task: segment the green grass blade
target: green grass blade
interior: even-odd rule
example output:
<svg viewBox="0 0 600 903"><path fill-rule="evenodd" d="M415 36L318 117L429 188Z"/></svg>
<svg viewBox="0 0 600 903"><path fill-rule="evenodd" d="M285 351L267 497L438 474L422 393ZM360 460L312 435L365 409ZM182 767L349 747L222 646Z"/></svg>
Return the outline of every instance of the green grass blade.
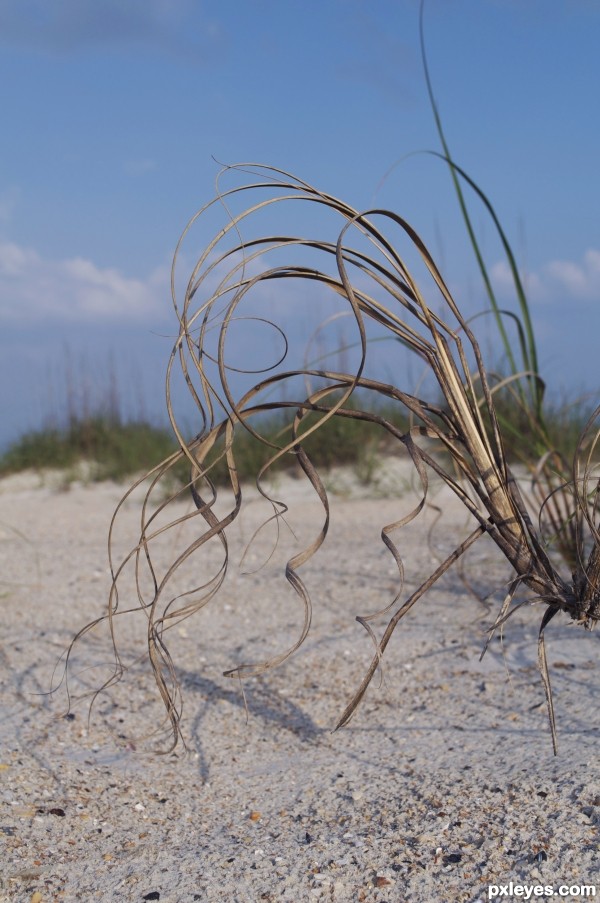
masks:
<svg viewBox="0 0 600 903"><path fill-rule="evenodd" d="M420 34L421 52L428 95L443 153L430 152L444 160L449 166L454 187L461 212L495 318L511 373L516 375L521 368L539 375L538 358L534 331L531 319L529 306L513 252L492 205L484 193L468 175L453 160L445 134L439 109L434 93L426 55L423 18L424 1L420 8ZM459 176L475 191L491 216L504 249L513 280L526 336L526 345L521 344L522 368L517 365L487 267L477 240L462 188ZM529 381L532 405L536 418L542 419L543 390L540 381L533 378ZM520 392L525 403L525 394L521 388Z"/></svg>

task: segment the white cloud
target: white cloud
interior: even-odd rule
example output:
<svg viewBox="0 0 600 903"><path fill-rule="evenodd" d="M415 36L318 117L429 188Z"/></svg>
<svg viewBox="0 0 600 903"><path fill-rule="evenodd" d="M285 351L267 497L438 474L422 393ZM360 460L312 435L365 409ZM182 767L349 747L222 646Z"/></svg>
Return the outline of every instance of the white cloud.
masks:
<svg viewBox="0 0 600 903"><path fill-rule="evenodd" d="M38 257L33 251L21 247L13 243L4 243L0 245L0 276L9 279L17 279L26 271L28 264L32 264L37 261Z"/></svg>
<svg viewBox="0 0 600 903"><path fill-rule="evenodd" d="M514 296L515 290L513 276L510 267L506 261L500 261L492 266L490 272L491 278L495 289L501 296L505 297ZM527 295L532 300L538 300L542 297L544 290L539 274L532 272L525 272L521 271L519 274Z"/></svg>
<svg viewBox="0 0 600 903"><path fill-rule="evenodd" d="M125 275L115 268L101 268L91 260L80 258L53 260L45 259L34 250L11 242L0 242L0 320L13 323L49 320L71 322L94 321L134 321L150 316L157 317L169 309L169 268L165 266L156 269L145 278L133 278Z"/></svg>
<svg viewBox="0 0 600 903"><path fill-rule="evenodd" d="M600 250L590 249L585 252L581 263L575 263L568 261L554 261L547 265L546 270L548 277L563 291L575 298L585 300L600 300Z"/></svg>
<svg viewBox="0 0 600 903"><path fill-rule="evenodd" d="M600 301L600 250L588 248L580 261L556 260L550 261L541 267L538 272L529 272L520 274L529 298L533 301L549 303L567 301ZM492 266L491 273L493 284L500 294L505 297L514 294L514 285L509 266L504 260Z"/></svg>

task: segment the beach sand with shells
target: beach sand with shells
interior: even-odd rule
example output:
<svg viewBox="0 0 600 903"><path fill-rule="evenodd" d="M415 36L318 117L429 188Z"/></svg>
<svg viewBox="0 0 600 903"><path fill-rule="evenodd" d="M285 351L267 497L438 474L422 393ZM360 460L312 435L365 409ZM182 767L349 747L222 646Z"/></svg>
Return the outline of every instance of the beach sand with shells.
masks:
<svg viewBox="0 0 600 903"><path fill-rule="evenodd" d="M273 657L294 643L303 624L304 608L281 574L286 560L314 540L323 525L323 510L311 489L288 477L272 490L290 504L285 524L272 522L257 534L243 561L243 551L270 509L256 497L232 528L229 575L219 593L203 611L173 627L167 636L183 692L183 746L159 756L156 747L169 748L161 701L144 655L145 614L125 615L114 624L126 672L122 681L97 698L88 721L90 694L110 675L114 662L107 624L85 636L72 652L68 701L61 658L74 633L105 610L110 584L107 554L107 527L124 488L111 484L63 486L48 477L24 475L0 481L0 600L3 626L0 650L0 901L133 901L253 903L257 901L449 901L469 903L496 898L585 898L580 886L595 885L600 899L600 637L557 617L546 631L555 702L560 755L553 755L542 683L537 668L537 632L543 609L527 605L514 614L481 661L480 654L510 574L497 551L485 538L425 596L399 625L386 651L383 668L348 727L332 732L373 656L373 641L355 618L385 608L398 590L398 568L380 537L381 528L406 514L416 500L403 476L360 488L342 473L330 476L331 527L322 549L300 569L313 603L311 632L299 651L277 668L241 682L222 676L229 667ZM411 525L393 535L405 565L405 595L415 589L470 530L464 514L446 490L438 489L431 507ZM138 542L140 505L135 497L123 507L115 534L117 556ZM207 580L222 554L217 542L173 582L173 595L185 589L185 579ZM165 535L156 551L158 572L165 569L198 526L195 522ZM125 576L121 607L137 605L133 580ZM368 622L379 637L390 615Z"/></svg>

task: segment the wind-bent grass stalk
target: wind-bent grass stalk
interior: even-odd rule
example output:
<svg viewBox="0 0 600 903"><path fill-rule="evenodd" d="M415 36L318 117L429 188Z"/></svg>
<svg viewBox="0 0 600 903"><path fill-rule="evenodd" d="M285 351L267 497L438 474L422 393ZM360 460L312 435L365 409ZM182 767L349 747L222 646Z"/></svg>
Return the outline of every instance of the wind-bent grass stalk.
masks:
<svg viewBox="0 0 600 903"><path fill-rule="evenodd" d="M577 570L579 553L575 513L572 507L571 466L555 448L547 425L544 408L545 384L539 370L536 338L529 303L513 250L488 197L466 172L453 159L445 133L428 66L424 30L424 0L420 5L420 45L426 85L442 153L430 152L447 163L462 216L495 320L508 367L509 375L494 385L494 392L508 386L512 411L520 411L528 425L529 447L525 451L523 462L532 474L534 491L539 501L547 500L542 509L546 536L551 538L571 571ZM491 218L501 243L512 278L519 314L500 308L485 259L477 238L461 183L472 189ZM520 418L498 412L498 418L505 434L518 435ZM520 359L518 363L505 324L505 318L511 318L516 327Z"/></svg>
<svg viewBox="0 0 600 903"><path fill-rule="evenodd" d="M362 213L282 171L250 164L224 168L224 173L243 180L218 194L189 224L223 206L227 220L196 263L179 306L173 282L173 299L180 329L168 369L169 385L178 364L202 422L201 430L189 441L175 420L168 390L168 409L181 449L150 473L151 483L143 505L139 541L124 561L112 563L113 582L107 616L115 645L115 672L108 685L124 672L116 642L115 621L120 612L118 590L124 570L133 563L138 587L138 603L147 623L148 656L172 726L174 746L180 736L181 696L166 637L168 628L202 609L217 594L226 577L228 565L228 529L244 506L245 495L236 470L236 436L248 430L270 450L270 460L259 469L256 482L261 494L271 501L276 519L287 511L284 503L270 497L263 480L272 464L289 455L295 459L322 503L325 520L315 540L288 561L284 575L304 605L304 619L298 637L286 651L263 663L241 665L226 672L233 677L256 674L283 661L303 643L311 624L311 599L299 571L321 546L329 528L328 494L305 447L307 438L334 417L363 420L378 427L412 460L423 498L408 515L382 528L382 540L398 566L399 584L395 598L377 614L392 613L380 641L366 617L359 619L376 643L375 655L362 683L337 725L345 725L361 700L398 622L463 553L486 533L514 568L514 579L493 630L509 617L517 589L527 589L531 602L546 605L539 632L539 663L546 691L554 749L556 737L543 629L560 610L589 629L600 619L600 533L598 527L597 430L598 409L588 423L578 445L568 487L558 477L548 499L540 499L538 511L528 508L507 463L492 390L476 337L457 306L425 245L407 222L396 214L379 208ZM227 349L230 328L254 296L272 285L283 290L290 279L302 281L308 296L328 291L348 306L355 324L360 352L356 366L348 372L326 369L282 368L288 349L277 367L237 397L229 384ZM425 505L430 471L443 480L473 516L473 531L408 599L402 600L403 564L391 533L413 522ZM444 399L441 405L368 376L368 326L373 323L386 330L427 365ZM279 234L247 236L262 213L300 204L315 212L324 210L336 223L332 240ZM190 491L196 510L165 525L157 519L170 512L163 497L153 510L154 492L173 467L187 459L190 469ZM208 581L173 597L172 576L213 539L222 545L222 562ZM196 517L201 527L163 574L154 566L153 549L161 534ZM548 550L540 525L548 508L557 519L556 530L568 530L576 553L572 575L565 575ZM394 230L418 255L431 282L431 290L443 313L435 314L384 227ZM225 513L216 513L217 490L211 480L211 468L224 457L233 501ZM288 413L289 432L281 443L260 434L260 416L266 412ZM401 428L364 401L365 395L398 406L416 426ZM209 333L218 329L217 353L210 351ZM293 261L309 253L309 264ZM241 213L229 212L241 200Z"/></svg>

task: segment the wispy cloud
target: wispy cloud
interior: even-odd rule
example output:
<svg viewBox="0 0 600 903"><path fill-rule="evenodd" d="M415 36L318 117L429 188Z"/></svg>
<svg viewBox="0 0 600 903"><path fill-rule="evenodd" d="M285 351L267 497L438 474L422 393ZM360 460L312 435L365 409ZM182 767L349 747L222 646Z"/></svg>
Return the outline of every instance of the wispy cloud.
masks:
<svg viewBox="0 0 600 903"><path fill-rule="evenodd" d="M585 252L581 263L556 260L547 265L547 274L558 287L576 299L600 301L600 250L590 249Z"/></svg>
<svg viewBox="0 0 600 903"><path fill-rule="evenodd" d="M89 259L75 258L56 260L45 259L35 250L10 242L2 242L0 246L0 322L16 324L45 321L82 322L132 322L159 316L169 309L169 267L159 267L144 278L128 277L115 268L102 268Z"/></svg>
<svg viewBox="0 0 600 903"><path fill-rule="evenodd" d="M521 273L529 298L534 302L557 303L567 300L576 301L600 301L600 250L588 248L580 261L558 260L549 261L537 271ZM495 264L491 269L492 279L497 289L504 297L514 293L514 286L511 273L506 262L502 261Z"/></svg>
<svg viewBox="0 0 600 903"><path fill-rule="evenodd" d="M206 54L221 38L217 23L202 19L197 12L197 4L192 0L115 0L52 0L0 0L0 41L6 44L57 53L66 53L92 47L149 46L169 52L183 53L186 57L193 53L198 62L202 62Z"/></svg>

